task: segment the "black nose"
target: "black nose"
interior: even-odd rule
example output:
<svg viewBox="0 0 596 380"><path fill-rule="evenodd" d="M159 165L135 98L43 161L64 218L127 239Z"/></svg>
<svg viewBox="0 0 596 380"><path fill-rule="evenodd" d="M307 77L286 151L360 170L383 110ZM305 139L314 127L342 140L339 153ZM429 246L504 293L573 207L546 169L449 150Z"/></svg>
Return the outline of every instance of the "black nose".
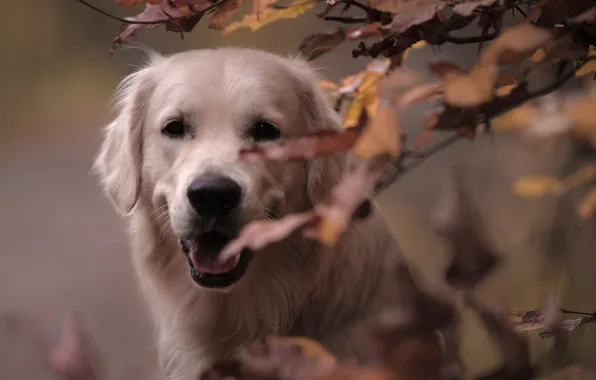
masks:
<svg viewBox="0 0 596 380"><path fill-rule="evenodd" d="M191 182L187 190L187 197L192 207L202 216L219 216L224 215L236 207L240 201L242 193L241 188L238 183L227 177L211 173L202 175Z"/></svg>

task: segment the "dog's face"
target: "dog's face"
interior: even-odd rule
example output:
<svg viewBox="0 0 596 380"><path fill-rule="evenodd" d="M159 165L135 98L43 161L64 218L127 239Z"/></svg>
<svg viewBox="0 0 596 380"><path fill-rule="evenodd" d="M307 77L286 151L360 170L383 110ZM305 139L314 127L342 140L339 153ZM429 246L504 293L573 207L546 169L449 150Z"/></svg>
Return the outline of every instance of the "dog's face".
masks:
<svg viewBox="0 0 596 380"><path fill-rule="evenodd" d="M246 251L224 263L217 260L220 250L250 221L259 218L271 218L308 207L319 200L338 178L340 167L328 158L314 163L244 162L238 160L238 150L323 129L338 128L337 116L329 107L316 83L316 77L304 62L246 49L220 49L187 52L168 57L155 57L149 65L128 77L121 86L119 93L120 115L109 125L96 165L108 194L119 211L129 213L141 197L148 201L153 217L168 216L164 227L177 237L182 251L188 256L191 276L198 285L210 288L225 288L238 281L244 275L253 253Z"/></svg>

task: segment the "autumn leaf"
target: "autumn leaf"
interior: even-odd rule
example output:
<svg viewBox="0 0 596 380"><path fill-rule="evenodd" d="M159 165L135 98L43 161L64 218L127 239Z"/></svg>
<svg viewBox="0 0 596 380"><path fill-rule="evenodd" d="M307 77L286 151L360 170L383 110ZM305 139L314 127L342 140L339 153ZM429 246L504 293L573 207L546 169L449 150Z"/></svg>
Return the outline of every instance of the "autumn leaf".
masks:
<svg viewBox="0 0 596 380"><path fill-rule="evenodd" d="M227 244L223 249L218 258L219 262L225 262L237 255L247 248L256 252L261 250L268 245L282 240L297 230L315 219L317 215L312 211L294 214L291 214L277 220L257 220L250 223L244 228L240 232L239 236Z"/></svg>
<svg viewBox="0 0 596 380"><path fill-rule="evenodd" d="M471 290L490 274L497 266L499 259L483 234L479 213L463 183L463 175L461 167L455 167L449 181L433 211L431 220L433 229L442 235L448 243L452 259L445 273L446 282L453 288L467 290Z"/></svg>
<svg viewBox="0 0 596 380"><path fill-rule="evenodd" d="M454 5L453 11L463 16L470 16L477 8L482 6L486 7L494 4L496 0L467 0Z"/></svg>
<svg viewBox="0 0 596 380"><path fill-rule="evenodd" d="M280 142L276 142L265 144L257 148L241 149L239 155L240 159L246 161L260 161L267 160L286 161L305 160L328 155L338 152L351 149L363 130L366 119L366 115L362 115L358 125L353 128L341 132L327 130L313 133L312 134Z"/></svg>
<svg viewBox="0 0 596 380"><path fill-rule="evenodd" d="M308 61L313 60L334 49L346 40L346 31L340 27L332 31L328 32L315 34L307 37L303 40L299 47L300 52Z"/></svg>
<svg viewBox="0 0 596 380"><path fill-rule="evenodd" d="M350 28L346 31L346 39L351 40L362 39L375 36L379 37L383 34L381 29L382 25L380 22L375 22L361 26L358 26Z"/></svg>
<svg viewBox="0 0 596 380"><path fill-rule="evenodd" d="M379 108L370 121L368 125L355 144L352 151L356 157L363 159L371 159L378 155L386 153L394 157L398 156L400 152L401 131L400 122L389 103L384 102L379 104Z"/></svg>
<svg viewBox="0 0 596 380"><path fill-rule="evenodd" d="M207 5L201 9L197 9L196 12L184 14L178 7L172 5L172 3L166 0L146 2L147 4L143 12L135 16L126 18L126 19L133 22L144 22L144 24L136 24L134 23L122 25L120 34L114 39L109 54L113 55L118 47L123 44L131 42L135 36L137 32L145 29L154 28L164 24L167 31L180 32L191 32L203 15L201 11L207 8Z"/></svg>
<svg viewBox="0 0 596 380"><path fill-rule="evenodd" d="M364 200L369 198L373 191L376 183L380 177L387 162L387 157L379 157L369 161L358 161L353 169L345 174L341 181L333 188L330 195L326 201L315 206L315 211L320 218L316 223L309 224L305 230L305 236L313 238L326 245L331 246L335 245L341 235L349 226L355 212Z"/></svg>
<svg viewBox="0 0 596 380"><path fill-rule="evenodd" d="M255 31L270 23L284 19L293 19L313 8L317 4L317 0L295 0L292 4L285 8L268 6L259 13L258 18L256 14L251 14L245 15L241 21L235 22L230 24L224 28L222 34L226 35L240 28L249 28L253 31Z"/></svg>
<svg viewBox="0 0 596 380"><path fill-rule="evenodd" d="M577 213L583 220L591 218L594 214L596 210L596 188L592 188L582 200L577 208Z"/></svg>
<svg viewBox="0 0 596 380"><path fill-rule="evenodd" d="M245 0L225 0L215 11L212 15L209 21L209 29L220 30L224 29L224 24L227 23L237 9L243 4ZM255 13L254 18L258 17ZM223 33L225 35L225 29Z"/></svg>
<svg viewBox="0 0 596 380"><path fill-rule="evenodd" d="M524 177L517 180L514 185L514 193L517 195L527 197L538 197L553 193L557 188L559 182L556 178L549 176L527 176L529 177Z"/></svg>
<svg viewBox="0 0 596 380"><path fill-rule="evenodd" d="M403 33L414 25L418 25L432 19L438 11L442 9L447 4L441 0L414 0L410 1L392 0L372 0L371 5L375 8L384 11L389 11L395 15L391 23L387 28L394 32Z"/></svg>
<svg viewBox="0 0 596 380"><path fill-rule="evenodd" d="M581 67L575 71L575 75L579 77L580 76L584 76L584 75L596 73L596 47L591 45L589 48L588 54L587 54L586 58L591 58L591 60L586 63Z"/></svg>
<svg viewBox="0 0 596 380"><path fill-rule="evenodd" d="M481 67L488 67L494 65L511 64L519 61L534 54L536 50L542 47L552 39L552 34L548 29L537 27L529 23L523 23L505 30L479 55L477 65Z"/></svg>
<svg viewBox="0 0 596 380"><path fill-rule="evenodd" d="M341 94L353 94L354 98L351 103L344 116L343 124L344 128L350 128L357 124L364 110L366 110L368 118L373 118L378 107L379 101L379 94L377 87L379 80L385 76L390 64L389 60L384 60L378 59L369 63L364 71L344 79L342 85L338 91Z"/></svg>
<svg viewBox="0 0 596 380"><path fill-rule="evenodd" d="M117 2L118 3L126 7L134 7L140 4L153 4L153 5L161 3L164 0L116 0Z"/></svg>
<svg viewBox="0 0 596 380"><path fill-rule="evenodd" d="M516 181L514 185L514 193L520 196L529 197L538 197L548 195L554 195L559 196L572 189L585 183L596 179L596 164L587 164L574 173L560 180L554 178L549 176L531 176L522 178Z"/></svg>

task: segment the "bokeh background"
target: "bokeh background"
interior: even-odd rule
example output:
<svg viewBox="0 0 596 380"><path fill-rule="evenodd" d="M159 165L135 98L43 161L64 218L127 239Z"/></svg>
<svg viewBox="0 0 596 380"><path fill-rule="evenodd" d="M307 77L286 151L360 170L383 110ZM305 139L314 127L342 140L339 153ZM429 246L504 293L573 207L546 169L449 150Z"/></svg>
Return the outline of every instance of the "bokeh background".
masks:
<svg viewBox="0 0 596 380"><path fill-rule="evenodd" d="M111 380L156 378L152 326L135 281L129 259L125 224L114 213L89 170L100 141L100 128L114 116L108 106L117 83L145 58L139 49L121 50L110 60L107 52L120 24L72 0L12 1L0 18L0 379L54 380L46 364L47 352L57 339L64 314L70 310L79 311L104 360ZM586 190L581 187L558 202L550 199L522 200L511 195L511 181L526 174L564 174L580 166L583 158L570 153L568 141L547 145L528 142L512 136L498 135L460 143L434 156L379 197L380 206L407 255L431 286L442 288L442 274L447 258L441 240L429 230L428 219L453 162L467 163L466 180L482 212L488 237L508 260L480 289L481 300L505 300L513 310L538 308L544 303L555 271L566 264L569 268L563 302L566 308L589 312L596 309L594 263L596 234L594 221L580 222L573 216L573 206ZM164 54L190 49L229 45L254 47L278 53L294 54L304 36L333 27L310 14L297 19L275 23L255 33L242 30L225 37L200 25L182 41L178 35L157 28L142 34L138 41ZM476 373L496 363L497 352L473 316L465 314L461 352L468 367ZM425 48L411 52L405 65L425 71L429 61L448 58L468 67L477 53L474 46L443 45L440 49ZM553 357L553 367L574 361L595 364L596 327L585 326L572 334L568 350ZM335 80L364 68L367 58L352 59L350 43L317 60L315 64L328 79ZM419 130L428 107L414 107L403 117L408 134ZM121 17L136 13L107 0L97 0L93 3ZM531 334L537 358L545 353L549 343Z"/></svg>

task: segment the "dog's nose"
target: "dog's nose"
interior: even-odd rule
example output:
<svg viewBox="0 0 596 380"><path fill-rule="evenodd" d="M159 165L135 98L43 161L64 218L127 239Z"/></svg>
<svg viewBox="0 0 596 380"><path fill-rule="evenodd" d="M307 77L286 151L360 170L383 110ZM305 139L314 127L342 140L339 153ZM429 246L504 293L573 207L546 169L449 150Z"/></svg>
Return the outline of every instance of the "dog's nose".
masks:
<svg viewBox="0 0 596 380"><path fill-rule="evenodd" d="M225 176L214 174L204 174L192 181L187 190L187 197L192 207L202 216L220 216L229 212L239 204L242 193L241 187L233 180Z"/></svg>

